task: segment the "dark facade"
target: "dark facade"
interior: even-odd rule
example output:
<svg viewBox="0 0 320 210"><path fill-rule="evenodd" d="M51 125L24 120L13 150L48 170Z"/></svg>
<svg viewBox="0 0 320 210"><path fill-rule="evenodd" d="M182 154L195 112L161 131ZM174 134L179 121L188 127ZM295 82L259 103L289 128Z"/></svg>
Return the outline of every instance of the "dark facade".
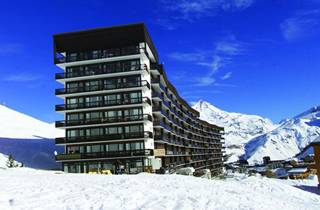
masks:
<svg viewBox="0 0 320 210"><path fill-rule="evenodd" d="M155 171L160 165L165 168L177 169L181 167L193 166L196 170L209 168L214 174L218 174L222 171L223 163L223 128L208 123L199 119L199 113L188 105L179 95L174 87L168 80L163 66L159 64L157 52L144 24L134 24L130 25L59 34L54 36L54 63L65 72L56 74L56 80L65 86L56 90L56 95L64 100L64 104L56 106L56 111L64 114L65 120L56 122L56 127L65 129L65 137L56 139L56 144L65 145L65 154L56 155L56 160L62 162L65 172L96 172L104 170L110 170L114 173L136 173L144 171Z"/></svg>

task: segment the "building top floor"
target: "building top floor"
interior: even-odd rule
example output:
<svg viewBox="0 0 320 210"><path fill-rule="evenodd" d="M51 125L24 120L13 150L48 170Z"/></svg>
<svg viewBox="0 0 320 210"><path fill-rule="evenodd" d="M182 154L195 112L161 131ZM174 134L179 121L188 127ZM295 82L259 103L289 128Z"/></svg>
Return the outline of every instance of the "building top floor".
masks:
<svg viewBox="0 0 320 210"><path fill-rule="evenodd" d="M158 54L145 25L142 23L138 23L136 24L124 25L111 27L101 28L72 32L57 34L53 36L54 44L54 49L55 63L59 62L56 58L59 53L87 52L91 52L97 50L102 50L116 48L125 48L129 46L139 46L140 43L146 43L150 49L151 53L154 58L155 62L158 62Z"/></svg>

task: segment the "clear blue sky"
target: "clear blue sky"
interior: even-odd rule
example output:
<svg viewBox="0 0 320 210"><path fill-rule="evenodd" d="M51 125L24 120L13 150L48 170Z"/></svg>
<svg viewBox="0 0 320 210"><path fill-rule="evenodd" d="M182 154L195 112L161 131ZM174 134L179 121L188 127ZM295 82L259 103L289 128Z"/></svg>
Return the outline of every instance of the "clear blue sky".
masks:
<svg viewBox="0 0 320 210"><path fill-rule="evenodd" d="M54 105L63 102L54 96L54 89L61 86L54 81L54 74L60 70L53 65L52 35L56 33L139 22L145 22L156 46L161 60L165 67L170 79L184 98L191 103L200 99L206 100L225 110L261 115L277 122L284 118L291 117L320 103L320 0L280 0L276 1L258 0L230 0L220 1L216 0L138 1L68 0L51 1L5 1L1 2L0 25L0 101L12 108L48 122L63 118L54 112Z"/></svg>

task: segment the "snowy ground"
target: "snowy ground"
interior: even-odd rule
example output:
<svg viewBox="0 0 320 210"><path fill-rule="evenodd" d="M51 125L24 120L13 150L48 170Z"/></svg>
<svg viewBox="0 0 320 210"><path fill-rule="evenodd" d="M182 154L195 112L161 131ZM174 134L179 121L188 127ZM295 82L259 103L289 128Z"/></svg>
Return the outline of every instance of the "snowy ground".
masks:
<svg viewBox="0 0 320 210"><path fill-rule="evenodd" d="M154 210L159 209L179 209L183 210L194 209L279 209L283 210L290 209L319 209L320 203L320 196L312 193L301 190L296 187L290 186L297 184L290 181L283 181L258 177L247 177L239 176L225 180L209 180L200 178L175 175L152 175L148 174L115 176L76 174L64 174L60 172L48 171L44 171L22 168L15 169L0 169L0 205L2 210L13 209L44 209L49 210L70 209L150 209ZM316 181L310 179L310 185L314 185Z"/></svg>

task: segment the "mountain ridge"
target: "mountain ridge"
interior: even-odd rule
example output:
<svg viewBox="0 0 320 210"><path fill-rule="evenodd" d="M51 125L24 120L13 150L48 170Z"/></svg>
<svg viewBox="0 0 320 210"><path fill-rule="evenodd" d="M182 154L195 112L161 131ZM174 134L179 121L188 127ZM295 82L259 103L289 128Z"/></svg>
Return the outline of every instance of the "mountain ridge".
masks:
<svg viewBox="0 0 320 210"><path fill-rule="evenodd" d="M237 161L240 156L245 154L245 145L250 139L268 132L276 128L278 125L274 124L271 120L261 117L257 115L251 115L233 112L224 111L214 106L208 102L200 100L192 106L193 108L200 112L200 118L209 122L225 128L226 150L228 157L229 155L228 162L232 162Z"/></svg>
<svg viewBox="0 0 320 210"><path fill-rule="evenodd" d="M264 156L269 156L273 159L285 159L292 158L300 152L311 142L317 137L320 136L320 106L316 106L293 117L282 120L279 124L273 124L271 120L255 115L250 115L232 112L226 112L212 105L208 102L201 100L194 104L193 108L200 112L200 118L214 124L224 127L226 132L226 152L229 157L228 162L233 162L239 159L247 159L250 164L261 163Z"/></svg>

